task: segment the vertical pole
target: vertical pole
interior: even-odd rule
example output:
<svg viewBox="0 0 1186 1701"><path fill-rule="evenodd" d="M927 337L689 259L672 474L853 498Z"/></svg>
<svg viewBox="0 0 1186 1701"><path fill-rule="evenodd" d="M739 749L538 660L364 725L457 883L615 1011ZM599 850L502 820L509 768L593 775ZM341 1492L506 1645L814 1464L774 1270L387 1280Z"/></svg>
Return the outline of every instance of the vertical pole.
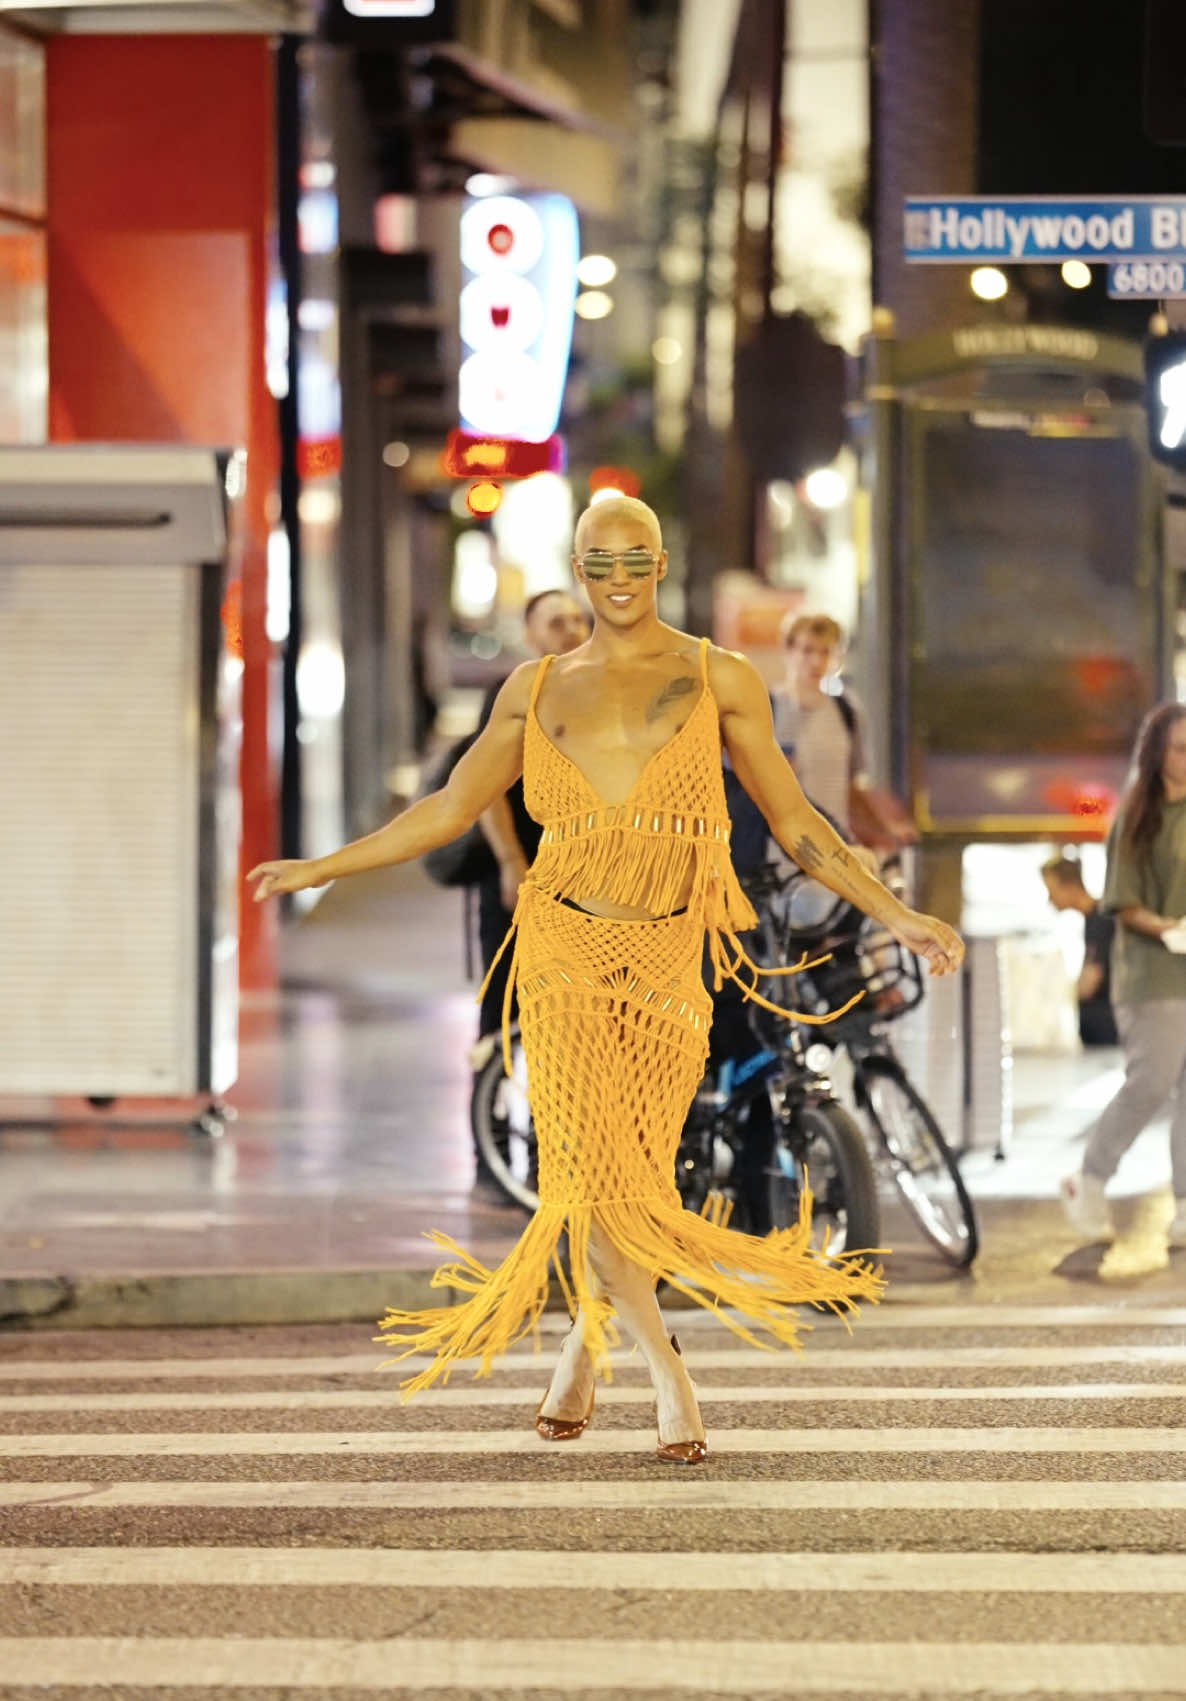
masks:
<svg viewBox="0 0 1186 1701"><path fill-rule="evenodd" d="M290 606L289 631L282 661L282 732L280 826L281 856L294 858L302 855L302 769L296 731L300 716L296 692L296 665L301 643L301 585L298 446L299 316L302 282L297 213L301 140L299 38L287 35L280 40L276 55L277 209L279 267L285 283L288 332L288 394L279 401L279 487L281 520L287 537L290 567Z"/></svg>
<svg viewBox="0 0 1186 1701"><path fill-rule="evenodd" d="M763 274L764 317L768 320L773 316L772 296L777 280L777 190L782 156L784 79L788 21L788 0L771 0L767 21L771 54L768 121L767 188L768 199L766 229L764 235Z"/></svg>

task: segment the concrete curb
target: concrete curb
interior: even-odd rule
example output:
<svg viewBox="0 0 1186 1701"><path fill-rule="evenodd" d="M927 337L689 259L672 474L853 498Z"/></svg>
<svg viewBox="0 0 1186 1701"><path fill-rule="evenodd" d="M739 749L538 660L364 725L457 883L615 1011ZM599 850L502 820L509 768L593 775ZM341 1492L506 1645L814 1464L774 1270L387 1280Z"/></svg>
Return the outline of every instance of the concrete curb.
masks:
<svg viewBox="0 0 1186 1701"><path fill-rule="evenodd" d="M0 1276L0 1334L7 1331L376 1323L388 1309L422 1310L462 1302L461 1291L431 1286L432 1271L365 1269L352 1271L300 1270L232 1271L118 1275ZM686 1310L696 1303L677 1291L668 1290L661 1301L665 1310ZM565 1310L565 1299L558 1284L552 1281L546 1310Z"/></svg>
<svg viewBox="0 0 1186 1701"><path fill-rule="evenodd" d="M365 1270L349 1271L288 1270L170 1274L25 1276L0 1277L0 1330L133 1328L376 1322L388 1308L419 1309L450 1303L450 1290L430 1288L431 1271Z"/></svg>

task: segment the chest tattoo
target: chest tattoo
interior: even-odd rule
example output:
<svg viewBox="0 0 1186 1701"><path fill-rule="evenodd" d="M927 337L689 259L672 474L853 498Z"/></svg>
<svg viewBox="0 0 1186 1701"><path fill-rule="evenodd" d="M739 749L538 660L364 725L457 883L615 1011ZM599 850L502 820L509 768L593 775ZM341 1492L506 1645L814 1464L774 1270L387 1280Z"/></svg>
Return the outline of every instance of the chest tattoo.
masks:
<svg viewBox="0 0 1186 1701"><path fill-rule="evenodd" d="M687 676L680 676L669 681L647 707L645 717L647 724L651 724L660 718L675 703L697 689L697 681Z"/></svg>

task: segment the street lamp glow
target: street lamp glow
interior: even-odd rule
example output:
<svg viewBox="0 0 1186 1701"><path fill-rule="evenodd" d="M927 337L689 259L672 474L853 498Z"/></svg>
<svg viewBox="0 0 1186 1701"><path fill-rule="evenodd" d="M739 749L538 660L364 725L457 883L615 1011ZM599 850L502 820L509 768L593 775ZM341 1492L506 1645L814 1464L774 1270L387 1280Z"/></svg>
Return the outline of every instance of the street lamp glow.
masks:
<svg viewBox="0 0 1186 1701"><path fill-rule="evenodd" d="M999 268L988 266L976 268L971 274L970 285L974 294L982 300L990 301L999 299L1005 295L1009 287L1007 277Z"/></svg>
<svg viewBox="0 0 1186 1701"><path fill-rule="evenodd" d="M577 278L581 285L593 289L601 289L615 278L618 268L611 257L603 255L594 254L581 257L577 267Z"/></svg>
<svg viewBox="0 0 1186 1701"><path fill-rule="evenodd" d="M605 318L612 312L614 304L611 296L600 290L588 290L577 296L574 306L577 315L586 320L597 320Z"/></svg>
<svg viewBox="0 0 1186 1701"><path fill-rule="evenodd" d="M848 484L842 474L833 468L818 468L807 476L804 487L804 493L809 503L817 509L830 509L839 506L845 499L848 493Z"/></svg>
<svg viewBox="0 0 1186 1701"><path fill-rule="evenodd" d="M673 365L679 361L683 352L682 345L676 338L669 336L659 336L652 345L652 356L656 363L662 365Z"/></svg>
<svg viewBox="0 0 1186 1701"><path fill-rule="evenodd" d="M1080 290L1089 287L1092 280L1091 268L1084 262L1073 258L1063 263L1061 267L1061 275L1064 282L1069 288Z"/></svg>

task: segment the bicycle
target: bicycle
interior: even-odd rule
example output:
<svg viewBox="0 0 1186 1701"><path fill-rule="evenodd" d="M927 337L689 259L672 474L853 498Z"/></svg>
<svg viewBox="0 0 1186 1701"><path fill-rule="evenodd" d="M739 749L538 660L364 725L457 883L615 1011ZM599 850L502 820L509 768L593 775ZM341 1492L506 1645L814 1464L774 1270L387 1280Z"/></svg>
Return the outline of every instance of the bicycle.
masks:
<svg viewBox="0 0 1186 1701"><path fill-rule="evenodd" d="M804 1056L821 1077L829 1076L831 1055L842 1047L851 1059L855 1104L869 1127L876 1162L889 1175L922 1232L955 1268L968 1268L979 1251L979 1232L975 1209L954 1155L933 1113L894 1050L886 1028L922 1002L923 978L918 960L879 925L795 868L787 874L771 867L748 879L747 886L760 918L755 960L771 965L800 959L804 952L817 959L793 984L807 1014L842 1007L857 991L865 994L859 1003L824 1027L815 1029ZM771 1019L756 1011L760 1031L769 1038Z"/></svg>
<svg viewBox="0 0 1186 1701"><path fill-rule="evenodd" d="M830 1080L807 1058L811 1047L794 1027L773 1048L754 1035L756 1048L746 1057L729 1058L707 1075L689 1109L676 1159L676 1180L685 1208L702 1211L714 1195L728 1202L730 1226L760 1235L797 1225L803 1191L809 1184L812 1197L811 1242L836 1254L879 1246L880 1218L877 1186L865 1139L858 1125L837 1098ZM770 1108L770 1133L766 1153L755 1153L750 1120L763 1097Z"/></svg>
<svg viewBox="0 0 1186 1701"><path fill-rule="evenodd" d="M525 1059L517 1023L510 1028L512 1067L510 1075L505 1074L501 1034L490 1034L479 1041L473 1055L474 1077L470 1103L471 1126L477 1151L486 1169L510 1200L531 1212L538 1206L537 1189L538 1163L535 1132L530 1110Z"/></svg>

